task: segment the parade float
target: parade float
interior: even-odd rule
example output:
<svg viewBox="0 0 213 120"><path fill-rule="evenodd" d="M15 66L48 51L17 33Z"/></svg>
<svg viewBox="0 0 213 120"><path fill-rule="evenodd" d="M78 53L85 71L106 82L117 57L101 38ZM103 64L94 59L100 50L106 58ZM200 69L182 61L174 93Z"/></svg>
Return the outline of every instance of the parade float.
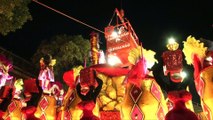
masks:
<svg viewBox="0 0 213 120"><path fill-rule="evenodd" d="M91 66L76 66L68 71L65 71L62 77L68 88L67 92L62 88L61 84L54 81L54 73L53 68L57 61L50 55L46 55L40 59L40 72L37 79L31 79L22 81L22 79L14 80L11 86L13 92L10 93L5 84L1 84L1 93L5 93L1 97L1 106L5 96L12 95L11 100L4 110L1 111L1 117L5 120L13 119L22 120L99 120L148 120L152 119L157 120L174 120L173 118L179 119L196 120L198 119L193 110L191 102L192 95L186 90L168 92L168 97L163 93L162 89L153 73L152 68L158 61L155 58L155 52L151 50L147 50L142 46L129 21L124 16L124 10L115 9L116 18L121 22L117 21L116 25L109 24L105 29L106 47L106 51L101 50L99 44L99 35L94 32L90 34L91 52ZM188 64L193 64L194 68L194 77L197 91L200 95L203 109L207 120L212 120L212 91L211 86L212 72L212 52L207 52L207 48L199 48L204 46L199 44L194 40L190 36L184 44L184 52ZM174 42L167 45L168 50L163 52L162 56L163 60L163 65L162 67L164 76L169 76L169 80L175 83L181 83L184 79L181 75L183 68L182 57L182 51L178 48L178 44ZM1 76L6 74L6 77L1 77L1 83L8 79L12 79L8 73L10 65L3 62L4 60L0 59ZM39 100L35 107L27 104L32 98L31 93L41 93ZM173 105L168 107L168 99ZM187 49L188 46L193 47L198 49ZM193 53L199 50L204 53Z"/></svg>
<svg viewBox="0 0 213 120"><path fill-rule="evenodd" d="M212 49L209 48L213 46L208 47L209 45L199 40L195 39L195 37L189 36L183 43L184 47L183 50L187 64L192 65L193 65L194 69L194 80L196 89L200 97L201 101L202 108L204 112L204 114L207 120L212 120L213 118L212 112L213 110L213 97L212 90L213 92L212 85L213 85L212 82L213 75L212 73L213 69L212 65L213 61L212 59L213 55L212 53Z"/></svg>

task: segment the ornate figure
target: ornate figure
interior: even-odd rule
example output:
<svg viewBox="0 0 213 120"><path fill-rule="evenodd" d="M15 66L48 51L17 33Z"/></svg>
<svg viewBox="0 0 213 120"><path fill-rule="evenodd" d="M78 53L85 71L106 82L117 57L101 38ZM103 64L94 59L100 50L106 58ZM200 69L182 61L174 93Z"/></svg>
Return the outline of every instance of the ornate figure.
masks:
<svg viewBox="0 0 213 120"><path fill-rule="evenodd" d="M7 108L7 110L3 116L3 119L8 120L6 119L17 120L25 120L26 118L25 114L22 112L22 108L25 107L26 107L26 103L23 97L22 98L23 94L22 96L23 92L23 80L21 79L17 79L19 80L16 80L14 84L13 97L11 102Z"/></svg>
<svg viewBox="0 0 213 120"><path fill-rule="evenodd" d="M3 87L5 84L7 80L12 80L10 79L14 78L7 73L12 69L12 64L7 60L5 56L1 55L0 56L0 90L2 86Z"/></svg>
<svg viewBox="0 0 213 120"><path fill-rule="evenodd" d="M52 59L52 56L48 54L46 55L40 59L40 74L39 72L38 80L40 80L40 84L43 90L43 92L48 92L50 88L51 87L49 83L52 82L54 82L54 78L53 67L55 65L56 61L55 59Z"/></svg>
<svg viewBox="0 0 213 120"><path fill-rule="evenodd" d="M40 99L36 109L36 112L34 113L35 117L39 118L41 120L55 120L56 118L56 109L57 101L55 97L55 90L56 90L60 91L58 85L56 84L51 85L50 82L54 82L54 77L53 68L54 64L55 66L56 60L51 58L53 57L49 54L46 55L40 59L40 68L41 66L40 72L38 78L39 81L40 79L40 86L42 87L43 91L43 93Z"/></svg>
<svg viewBox="0 0 213 120"><path fill-rule="evenodd" d="M94 75L94 79L95 79L97 83L97 87L96 88L95 84L84 84L78 83L77 87L76 87L78 95L81 99L82 100L78 105L79 108L83 110L83 117L82 115L81 120L99 120L99 117L98 117L93 114L93 110L95 107L96 99L101 90L103 82L102 81L102 80L96 77L96 73L95 71L91 71L93 72L92 74Z"/></svg>
<svg viewBox="0 0 213 120"><path fill-rule="evenodd" d="M57 120L63 120L80 119L80 114L81 116L82 112L77 106L77 104L80 102L80 98L78 98L77 94L75 89L77 81L79 77L80 70L84 68L82 66L78 66L69 71L66 71L63 76L63 79L64 81L68 86L69 87L68 90L63 98L62 104L58 109L58 111Z"/></svg>
<svg viewBox="0 0 213 120"><path fill-rule="evenodd" d="M183 63L182 52L179 48L178 50L179 44L177 42L173 41L171 41L167 46L168 50L164 52L163 52L162 56L163 60L163 65L164 75L167 76L167 75L170 76L170 80L173 82L178 83L182 82L183 78L184 79L181 75L181 73L183 69Z"/></svg>
<svg viewBox="0 0 213 120"><path fill-rule="evenodd" d="M40 119L41 120L55 120L57 116L56 113L57 101L55 96L55 92L53 91L57 90L60 91L60 90L57 84L55 84L45 93L43 93L38 104L37 109L36 107L36 112L34 113L35 117Z"/></svg>
<svg viewBox="0 0 213 120"><path fill-rule="evenodd" d="M192 64L194 68L194 80L196 89L201 99L201 104L205 115L208 120L213 120L213 86L213 80L212 82L213 76L213 60L212 62L213 54L211 47L212 49L212 42L208 41L210 42L208 44L204 44L204 43L197 40L194 37L190 36L189 36L186 41L182 42L184 43L184 48L183 50L187 64L191 65ZM209 45L209 47L204 47L208 45Z"/></svg>
<svg viewBox="0 0 213 120"><path fill-rule="evenodd" d="M147 66L153 67L152 66L156 61L154 58L155 52L154 52L150 50L148 51L144 49L143 50L140 46L135 49L131 50L131 51L128 58L129 60L133 65L126 79L126 92L124 98L123 104L121 106L122 119L127 120L125 119L132 120L138 120L136 119L143 120L155 119L158 120L163 120L165 115L167 112L167 108L165 100L162 92L160 88L153 77L148 70Z"/></svg>

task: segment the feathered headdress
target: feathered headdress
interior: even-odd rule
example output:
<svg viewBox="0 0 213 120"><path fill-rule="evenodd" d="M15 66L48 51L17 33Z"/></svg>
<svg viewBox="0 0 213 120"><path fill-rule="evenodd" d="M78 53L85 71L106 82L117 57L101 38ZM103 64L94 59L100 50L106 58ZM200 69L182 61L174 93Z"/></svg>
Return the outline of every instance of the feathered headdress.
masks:
<svg viewBox="0 0 213 120"><path fill-rule="evenodd" d="M187 64L191 65L193 63L194 55L198 55L197 56L201 61L206 55L207 47L204 47L204 43L200 42L200 41L195 39L194 37L190 36L188 36L186 40L187 41L183 41L183 52L185 56L185 60L187 61Z"/></svg>
<svg viewBox="0 0 213 120"><path fill-rule="evenodd" d="M140 46L138 46L138 47L131 50L128 57L128 61L132 64L134 65L138 62L140 58L144 57L146 59L147 63L147 68L151 68L154 64L154 63L158 63L158 62L154 57L156 53L155 52L151 50L147 50L143 48Z"/></svg>
<svg viewBox="0 0 213 120"><path fill-rule="evenodd" d="M68 71L63 74L63 79L64 81L69 87L74 88L75 86L75 82L77 78L77 75L78 77L80 72L83 68L83 66L79 66L72 69L73 70Z"/></svg>
<svg viewBox="0 0 213 120"><path fill-rule="evenodd" d="M129 62L133 64L134 65L130 72L129 72L127 80L132 83L136 85L141 85L139 84L140 80L144 79L148 73L147 67L148 69L147 65L150 64L150 69L154 64L154 63L158 61L154 58L155 52L153 51L144 49L140 46L139 46L136 48L131 50L128 57Z"/></svg>
<svg viewBox="0 0 213 120"><path fill-rule="evenodd" d="M48 62L49 60L48 65L45 61L47 60L44 60L48 58L46 58L42 57L40 60L40 66L42 67L46 65L47 66L52 66L53 67L56 63L56 59L52 59L52 56L48 54L49 58L48 59L49 59Z"/></svg>
<svg viewBox="0 0 213 120"><path fill-rule="evenodd" d="M3 73L7 73L12 69L12 65L10 61L3 55L0 55L0 67L3 71Z"/></svg>
<svg viewBox="0 0 213 120"><path fill-rule="evenodd" d="M24 85L23 79L19 78L21 79L17 79L14 83L14 86L17 92L18 91L19 91L23 89L23 85Z"/></svg>

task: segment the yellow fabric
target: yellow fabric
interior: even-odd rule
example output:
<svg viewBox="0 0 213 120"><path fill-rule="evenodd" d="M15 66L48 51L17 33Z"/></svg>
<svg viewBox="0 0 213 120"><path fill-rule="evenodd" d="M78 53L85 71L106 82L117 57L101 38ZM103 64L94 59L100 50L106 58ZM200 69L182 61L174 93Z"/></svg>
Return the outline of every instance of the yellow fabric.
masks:
<svg viewBox="0 0 213 120"><path fill-rule="evenodd" d="M45 114L47 120L55 120L56 116L56 99L52 96L47 95L43 94L41 97L41 98L39 102L35 113L34 112L35 117L40 118L43 113ZM43 98L46 98L48 102L48 104L47 108L43 111L42 110L40 107L40 105L39 105L41 101Z"/></svg>
<svg viewBox="0 0 213 120"><path fill-rule="evenodd" d="M16 91L24 89L23 88L23 84L24 86L23 79L18 79L14 82L14 86L16 90Z"/></svg>
<svg viewBox="0 0 213 120"><path fill-rule="evenodd" d="M3 119L7 119L8 117L12 120L23 120L24 118L24 116L21 112L22 107L22 103L21 100L15 99L14 99L10 102L12 103L13 101L16 105L16 109L14 110L10 113L8 110L8 108L6 111L4 115L3 114Z"/></svg>
<svg viewBox="0 0 213 120"><path fill-rule="evenodd" d="M77 76L78 76L80 72L83 68L83 66L80 66L73 68L74 74L74 81L75 81Z"/></svg>
<svg viewBox="0 0 213 120"><path fill-rule="evenodd" d="M144 56L148 63L149 62L150 62L154 64L156 62L157 63L158 62L154 57L156 53L155 52L151 50L147 50L143 48L140 47L142 46L138 46L138 47L133 49L129 52L128 59L128 60L130 63L135 65L139 59L143 56Z"/></svg>
<svg viewBox="0 0 213 120"><path fill-rule="evenodd" d="M148 79L146 80L142 80L141 83L140 88L142 91L142 93L138 100L137 99L136 104L132 99L130 93L131 90L134 85L130 83L127 84L126 92L124 100L122 103L121 110L122 119L125 120L131 120L131 114L133 106L138 106L143 113L144 117L144 120L158 120L157 115L156 115L160 104L163 108L164 114L162 117L168 112L168 108L167 107L166 102L162 93L161 91L161 95L161 100L159 101L154 97L150 90L153 83L154 84L158 87L158 89L160 92L161 90L157 83L152 79Z"/></svg>
<svg viewBox="0 0 213 120"><path fill-rule="evenodd" d="M213 120L213 66L211 66L206 68L201 72L200 76L204 81L205 86L204 84L203 96L201 96L201 101L205 103L208 107L210 110L212 117L211 115L212 120Z"/></svg>
<svg viewBox="0 0 213 120"><path fill-rule="evenodd" d="M125 78L125 76L112 77L102 74L98 73L100 74L97 74L97 77L101 79L103 82L102 88L98 98L98 102L100 107L100 110L106 110L104 111L113 110L120 110L121 103L123 100L123 99L125 92L125 85L124 87L123 82Z"/></svg>
<svg viewBox="0 0 213 120"><path fill-rule="evenodd" d="M74 88L73 93L75 97L75 99L70 103L69 110L71 114L72 118L72 120L80 120L82 114L82 110L78 108L77 104L80 103L81 99L79 98L75 89Z"/></svg>

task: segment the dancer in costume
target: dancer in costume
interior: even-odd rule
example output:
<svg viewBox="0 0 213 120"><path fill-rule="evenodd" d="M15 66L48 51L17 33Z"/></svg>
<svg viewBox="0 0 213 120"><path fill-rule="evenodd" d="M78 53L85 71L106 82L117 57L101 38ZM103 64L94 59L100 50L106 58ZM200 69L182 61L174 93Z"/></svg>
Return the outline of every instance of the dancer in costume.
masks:
<svg viewBox="0 0 213 120"><path fill-rule="evenodd" d="M57 120L69 120L74 119L79 120L82 113L82 112L77 106L77 105L80 101L80 98L78 96L75 87L76 89L76 84L79 77L80 70L83 69L83 66L77 66L79 67L75 67L71 70L67 71L63 74L63 79L64 81L68 86L69 87L68 90L63 98L61 106L58 107L57 114Z"/></svg>
<svg viewBox="0 0 213 120"><path fill-rule="evenodd" d="M8 105L9 104L12 97L11 92L12 92L12 88L8 85L6 85L7 81L12 80L13 76L10 76L8 72L12 69L12 65L10 61L3 55L0 54L0 118L1 118Z"/></svg>
<svg viewBox="0 0 213 120"><path fill-rule="evenodd" d="M55 66L56 60L51 58L53 57L49 54L46 55L40 59L40 72L38 78L39 81L40 79L40 84L42 88L44 93L47 92L48 94L50 87L51 87L49 83L52 82L54 82L54 77L53 68L54 64Z"/></svg>
<svg viewBox="0 0 213 120"><path fill-rule="evenodd" d="M54 82L54 77L53 68L54 64L55 66L56 60L51 58L53 57L49 54L46 55L40 59L40 65L41 69L38 78L39 81L40 79L40 86L42 87L43 91L43 93L39 101L38 105L36 109L36 112L34 113L35 117L36 117L42 120L45 119L51 120L55 120L56 116L56 106L57 102L55 98L55 93L53 91L58 89L58 85L56 84L51 86L50 82Z"/></svg>
<svg viewBox="0 0 213 120"><path fill-rule="evenodd" d="M26 118L25 114L23 113L22 112L22 108L25 107L26 107L26 103L23 97L23 80L21 79L19 79L15 81L14 86L13 92L13 96L12 100L7 109L7 110L3 116L3 119L8 120L8 119L15 120L25 120Z"/></svg>
<svg viewBox="0 0 213 120"><path fill-rule="evenodd" d="M41 120L55 120L57 116L56 109L57 101L55 96L55 92L52 91L58 91L56 90L60 91L59 88L60 87L56 84L54 84L49 90L48 92L43 93L39 101L37 108L36 107L36 112L34 114L35 117L40 119Z"/></svg>
<svg viewBox="0 0 213 120"><path fill-rule="evenodd" d="M84 84L78 83L77 88L76 86L77 92L82 101L78 105L79 108L83 110L83 117L82 115L81 120L99 120L99 118L93 114L93 110L95 106L96 100L97 97L101 90L103 82L102 81L102 80L96 77L96 72L94 71L93 70L94 78L95 79L97 83L97 87L96 88L94 84Z"/></svg>
<svg viewBox="0 0 213 120"><path fill-rule="evenodd" d="M10 61L8 61L4 55L0 55L0 90L1 88L1 87L5 86L5 84L7 80L12 80L10 79L14 78L7 73L12 69L12 63L11 65Z"/></svg>

